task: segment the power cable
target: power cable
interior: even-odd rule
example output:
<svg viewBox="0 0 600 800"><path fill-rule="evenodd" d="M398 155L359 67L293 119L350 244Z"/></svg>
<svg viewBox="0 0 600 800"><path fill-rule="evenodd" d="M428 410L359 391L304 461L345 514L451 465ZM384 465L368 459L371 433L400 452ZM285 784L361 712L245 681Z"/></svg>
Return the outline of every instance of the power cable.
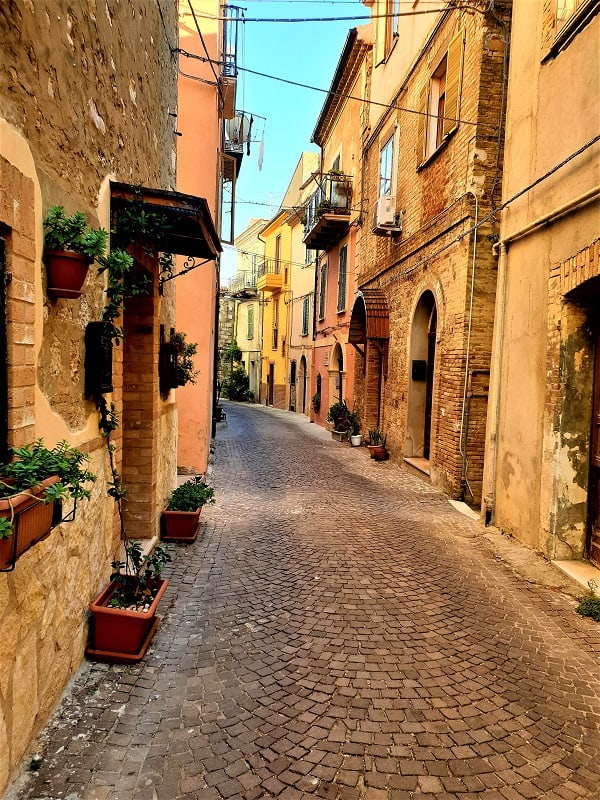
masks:
<svg viewBox="0 0 600 800"><path fill-rule="evenodd" d="M390 111L396 110L419 116L431 116L425 111L419 111L401 106L387 104L383 102L368 99L356 96L333 91L330 89L325 89L300 82L265 73L245 67L238 66L238 70L247 73L297 87L314 91L333 97L340 99L353 100L366 104L385 108ZM203 57L189 52L179 48L178 50L183 56L203 61L208 60ZM462 124L476 126L477 122L457 118L447 117L450 121ZM213 61L218 66L223 66L219 61Z"/></svg>
<svg viewBox="0 0 600 800"><path fill-rule="evenodd" d="M224 107L225 103L218 75L217 74L213 63L213 59L211 58L199 25L197 19L191 0L188 0L188 5L190 9L194 22L198 34L210 67L215 79L220 100L220 109Z"/></svg>

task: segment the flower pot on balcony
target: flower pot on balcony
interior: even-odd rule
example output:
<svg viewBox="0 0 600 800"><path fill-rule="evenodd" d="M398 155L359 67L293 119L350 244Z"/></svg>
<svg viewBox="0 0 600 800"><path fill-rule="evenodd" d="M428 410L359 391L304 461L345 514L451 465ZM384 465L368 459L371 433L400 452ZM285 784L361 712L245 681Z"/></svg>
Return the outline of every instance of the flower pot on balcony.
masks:
<svg viewBox="0 0 600 800"><path fill-rule="evenodd" d="M86 649L86 656L92 660L116 663L136 663L142 659L159 624L159 620L156 615L157 608L168 584L167 579L158 579L151 582L153 597L149 598L147 606L142 610L133 610L126 608L108 606L111 600L118 591L118 582L112 580L99 596L90 604L89 609L92 615L91 646Z"/></svg>
<svg viewBox="0 0 600 800"><path fill-rule="evenodd" d="M162 513L161 518L161 538L165 541L194 542L197 537L199 529L199 520L202 507L198 507L195 511L171 511L165 508Z"/></svg>
<svg viewBox="0 0 600 800"><path fill-rule="evenodd" d="M47 291L49 295L56 297L75 299L82 295L82 287L92 260L86 255L70 251L46 251L46 260L48 279Z"/></svg>
<svg viewBox="0 0 600 800"><path fill-rule="evenodd" d="M12 524L13 530L12 535L5 539L0 539L0 570L12 569L17 558L35 544L48 536L52 527L55 502L44 503L41 498L48 487L58 482L58 476L52 476L36 486L0 500L0 517L14 520Z"/></svg>

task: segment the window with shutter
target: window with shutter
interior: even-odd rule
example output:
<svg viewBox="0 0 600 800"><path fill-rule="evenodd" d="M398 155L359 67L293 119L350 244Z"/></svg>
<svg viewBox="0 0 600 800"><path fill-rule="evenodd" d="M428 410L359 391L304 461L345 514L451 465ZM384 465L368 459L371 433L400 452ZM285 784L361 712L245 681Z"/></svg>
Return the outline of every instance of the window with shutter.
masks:
<svg viewBox="0 0 600 800"><path fill-rule="evenodd" d="M432 156L436 151L458 127L459 121L463 63L464 33L462 29L451 41L448 50L421 91L419 109L419 123L417 139L419 162L422 163Z"/></svg>
<svg viewBox="0 0 600 800"><path fill-rule="evenodd" d="M254 306L249 306L247 312L247 339L254 339Z"/></svg>
<svg viewBox="0 0 600 800"><path fill-rule="evenodd" d="M302 317L302 336L308 336L309 330L310 306L310 298L308 295L303 298Z"/></svg>
<svg viewBox="0 0 600 800"><path fill-rule="evenodd" d="M325 316L326 300L327 267L324 263L321 267L320 276L320 285L319 308L319 319L323 320Z"/></svg>
<svg viewBox="0 0 600 800"><path fill-rule="evenodd" d="M386 141L382 147L380 153L379 197L392 193L393 173L394 135L391 135Z"/></svg>
<svg viewBox="0 0 600 800"><path fill-rule="evenodd" d="M347 282L347 245L345 245L340 249L339 256L338 289L338 295L337 308L338 312L345 310L346 306Z"/></svg>

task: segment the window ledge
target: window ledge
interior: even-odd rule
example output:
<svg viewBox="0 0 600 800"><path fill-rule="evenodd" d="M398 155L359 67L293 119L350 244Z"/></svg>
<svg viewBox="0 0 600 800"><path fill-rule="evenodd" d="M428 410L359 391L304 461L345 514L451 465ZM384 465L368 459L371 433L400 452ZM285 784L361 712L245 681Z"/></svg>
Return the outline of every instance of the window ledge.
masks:
<svg viewBox="0 0 600 800"><path fill-rule="evenodd" d="M563 25L560 30L556 35L554 41L546 54L542 57L542 64L558 55L562 51L567 48L576 36L588 25L591 20L600 10L600 0L587 0L577 9Z"/></svg>
<svg viewBox="0 0 600 800"><path fill-rule="evenodd" d="M442 141L438 147L422 162L417 167L417 172L419 172L430 164L447 146L450 140L454 135L457 129L456 128L448 134Z"/></svg>

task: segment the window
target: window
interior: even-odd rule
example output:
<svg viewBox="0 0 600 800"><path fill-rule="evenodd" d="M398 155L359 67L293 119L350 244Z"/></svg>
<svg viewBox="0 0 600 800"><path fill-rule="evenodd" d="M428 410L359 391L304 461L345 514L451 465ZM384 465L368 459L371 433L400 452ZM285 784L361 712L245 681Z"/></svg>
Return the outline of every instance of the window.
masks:
<svg viewBox="0 0 600 800"><path fill-rule="evenodd" d="M279 316L279 297L273 299L273 340L272 349L276 351L278 344L278 338Z"/></svg>
<svg viewBox="0 0 600 800"><path fill-rule="evenodd" d="M312 249L308 248L306 248L305 257L305 265L308 265L307 266L311 264L315 261L316 255L316 251Z"/></svg>
<svg viewBox="0 0 600 800"><path fill-rule="evenodd" d="M347 282L347 245L344 245L339 252L338 292L337 309L338 312L345 310L346 306Z"/></svg>
<svg viewBox="0 0 600 800"><path fill-rule="evenodd" d="M254 339L254 305L249 305L247 311L247 339Z"/></svg>
<svg viewBox="0 0 600 800"><path fill-rule="evenodd" d="M326 263L321 266L320 275L320 285L319 308L319 318L320 320L324 319L325 315L326 305L326 293L327 271L327 265Z"/></svg>
<svg viewBox="0 0 600 800"><path fill-rule="evenodd" d="M394 139L394 134L387 139L380 152L379 187L379 197L392 193L393 161Z"/></svg>
<svg viewBox="0 0 600 800"><path fill-rule="evenodd" d="M303 296L302 315L302 336L308 336L309 332L310 306L310 295Z"/></svg>
<svg viewBox="0 0 600 800"><path fill-rule="evenodd" d="M277 235L275 242L275 274L281 274L281 236Z"/></svg>
<svg viewBox="0 0 600 800"><path fill-rule="evenodd" d="M423 163L439 148L458 127L459 119L463 53L463 33L461 30L452 40L447 51L431 75L421 94L418 138L419 162Z"/></svg>
<svg viewBox="0 0 600 800"><path fill-rule="evenodd" d="M398 35L399 17L399 10L400 0L386 0L386 7L385 50L386 57L389 54Z"/></svg>
<svg viewBox="0 0 600 800"><path fill-rule="evenodd" d="M543 30L543 45L549 49L543 60L554 56L567 47L580 31L584 29L600 9L600 0L554 0L552 2L545 4Z"/></svg>

